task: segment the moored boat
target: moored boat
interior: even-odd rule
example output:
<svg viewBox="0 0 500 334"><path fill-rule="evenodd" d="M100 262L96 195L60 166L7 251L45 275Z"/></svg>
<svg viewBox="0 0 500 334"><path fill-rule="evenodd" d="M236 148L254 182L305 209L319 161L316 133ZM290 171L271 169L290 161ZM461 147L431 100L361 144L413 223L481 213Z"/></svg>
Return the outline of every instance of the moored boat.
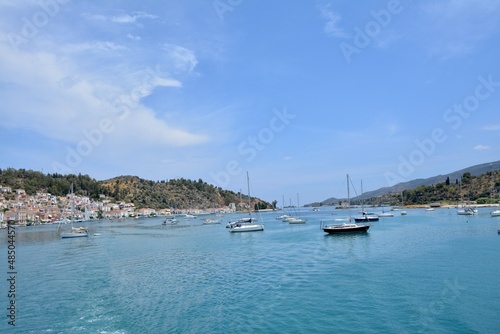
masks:
<svg viewBox="0 0 500 334"><path fill-rule="evenodd" d="M478 211L477 209L470 207L465 207L457 211L457 214L460 215L475 215Z"/></svg>
<svg viewBox="0 0 500 334"><path fill-rule="evenodd" d="M71 219L70 221L71 227L70 231L60 233L61 238L71 238L84 237L88 237L89 233L87 228L85 227L73 227L74 204L73 184L71 186L70 196L71 208ZM59 224L58 228L58 230L60 226Z"/></svg>
<svg viewBox="0 0 500 334"><path fill-rule="evenodd" d="M495 210L490 213L492 217L495 217L500 216L500 210Z"/></svg>
<svg viewBox="0 0 500 334"><path fill-rule="evenodd" d="M203 220L203 224L205 225L220 224L221 221L220 220L216 220L211 218L208 218Z"/></svg>
<svg viewBox="0 0 500 334"><path fill-rule="evenodd" d="M367 232L370 227L370 224L361 224L351 223L349 216L348 222L340 224L326 225L320 224L323 231L329 234L357 233L362 233ZM347 186L348 204L349 209L350 207L350 203L349 180L349 175L347 175ZM365 215L364 219L368 219L369 215ZM378 220L378 217L375 218Z"/></svg>
<svg viewBox="0 0 500 334"><path fill-rule="evenodd" d="M331 234L354 233L358 233L367 232L370 227L370 225L368 224L364 224L360 225L353 223L344 223L342 224L336 224L328 226L324 226L322 227L323 231L328 233Z"/></svg>
<svg viewBox="0 0 500 334"><path fill-rule="evenodd" d="M248 218L243 218L236 222L229 223L229 232L232 233L247 232L260 231L264 231L264 224L257 224L253 222L254 218L251 217L251 213L250 209L251 205L250 188L248 172L247 173L248 200L249 216Z"/></svg>
<svg viewBox="0 0 500 334"><path fill-rule="evenodd" d="M88 237L88 232L87 228L83 227L73 227L72 226L71 231L65 232L60 233L61 238L69 238L84 237Z"/></svg>
<svg viewBox="0 0 500 334"><path fill-rule="evenodd" d="M379 219L379 217L375 215L371 215L363 211L362 216L360 216L354 217L355 222L371 222L378 221Z"/></svg>

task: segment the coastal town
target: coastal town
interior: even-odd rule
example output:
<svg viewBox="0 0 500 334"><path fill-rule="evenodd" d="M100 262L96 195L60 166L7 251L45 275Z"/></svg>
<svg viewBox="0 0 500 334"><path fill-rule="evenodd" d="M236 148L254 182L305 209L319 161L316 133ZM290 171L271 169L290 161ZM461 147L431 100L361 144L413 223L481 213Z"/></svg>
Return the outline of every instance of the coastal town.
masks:
<svg viewBox="0 0 500 334"><path fill-rule="evenodd" d="M197 209L176 210L169 208L162 209L144 208L137 208L133 203L117 202L104 195L100 195L99 200L96 201L87 196L81 196L69 193L65 196L55 196L49 193L38 192L34 195L28 195L24 189L14 189L0 185L0 228L6 228L8 224L24 226L43 224L50 224L67 223L72 219L76 221L83 221L97 219L113 219L167 216L177 214L227 213L233 212L245 203L236 204L232 203L225 207L211 209L209 212Z"/></svg>

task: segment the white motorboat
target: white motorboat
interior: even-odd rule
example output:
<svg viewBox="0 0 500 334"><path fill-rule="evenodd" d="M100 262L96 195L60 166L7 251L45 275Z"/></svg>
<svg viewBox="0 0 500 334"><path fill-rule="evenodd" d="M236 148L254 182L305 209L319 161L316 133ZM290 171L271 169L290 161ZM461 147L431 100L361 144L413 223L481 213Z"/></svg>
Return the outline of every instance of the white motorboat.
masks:
<svg viewBox="0 0 500 334"><path fill-rule="evenodd" d="M306 220L298 217L288 217L286 221L290 224L305 224L306 222Z"/></svg>
<svg viewBox="0 0 500 334"><path fill-rule="evenodd" d="M208 218L203 220L203 224L205 225L220 224L221 221L220 220L216 220L211 218Z"/></svg>
<svg viewBox="0 0 500 334"><path fill-rule="evenodd" d="M178 222L178 220L174 218L170 217L168 218L164 221L163 221L162 225L176 225Z"/></svg>
<svg viewBox="0 0 500 334"><path fill-rule="evenodd" d="M390 212L383 212L379 214L376 215L379 217L394 217L394 214Z"/></svg>
<svg viewBox="0 0 500 334"><path fill-rule="evenodd" d="M495 210L490 213L492 217L496 217L500 216L500 210Z"/></svg>
<svg viewBox="0 0 500 334"><path fill-rule="evenodd" d="M83 227L72 227L70 231L60 233L61 238L69 238L84 237L88 237L88 232L87 228Z"/></svg>

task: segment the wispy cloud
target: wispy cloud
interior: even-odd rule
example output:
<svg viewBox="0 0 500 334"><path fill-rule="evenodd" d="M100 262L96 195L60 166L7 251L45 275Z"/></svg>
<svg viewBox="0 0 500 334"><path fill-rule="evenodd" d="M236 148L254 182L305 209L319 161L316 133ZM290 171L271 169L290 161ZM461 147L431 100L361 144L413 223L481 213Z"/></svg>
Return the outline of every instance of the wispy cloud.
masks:
<svg viewBox="0 0 500 334"><path fill-rule="evenodd" d="M155 19L159 16L154 15L144 12L135 12L131 14L124 14L116 16L113 16L109 19L113 22L118 23L135 23L140 19Z"/></svg>
<svg viewBox="0 0 500 334"><path fill-rule="evenodd" d="M132 40L137 41L141 40L141 37L139 36L133 35L129 33L127 34L127 38L128 38Z"/></svg>
<svg viewBox="0 0 500 334"><path fill-rule="evenodd" d="M108 16L101 14L92 14L86 13L82 15L85 19L89 20L100 21L108 21L121 24L134 24L143 19L150 20L155 20L159 16L140 11L136 11L129 14L123 13L125 14L113 15Z"/></svg>
<svg viewBox="0 0 500 334"><path fill-rule="evenodd" d="M482 127L482 130L491 131L500 131L500 124L492 124L494 125L489 125Z"/></svg>
<svg viewBox="0 0 500 334"><path fill-rule="evenodd" d="M399 125L395 123L389 123L384 127L386 128L387 136L390 137L391 137L399 131Z"/></svg>
<svg viewBox="0 0 500 334"><path fill-rule="evenodd" d="M196 66L198 62L195 55L193 51L188 49L181 46L171 44L167 44L162 48L166 53L166 57L168 61L172 64L176 71L192 72Z"/></svg>
<svg viewBox="0 0 500 334"><path fill-rule="evenodd" d="M498 18L500 14L500 2L489 0L482 1L464 0L446 0L448 1L432 2L419 4L425 16L425 20L419 28L423 32L431 32L425 37L429 44L429 53L433 56L438 56L444 59L472 53L476 51L482 41L486 40L496 34L500 25Z"/></svg>
<svg viewBox="0 0 500 334"><path fill-rule="evenodd" d="M116 43L108 41L94 41L92 42L86 42L75 44L69 44L64 46L63 49L68 52L75 52L94 51L98 51L102 52L109 51L115 51L128 49L125 46L116 44Z"/></svg>
<svg viewBox="0 0 500 334"><path fill-rule="evenodd" d="M485 145L483 145L479 144L481 145L476 145L474 148L474 150L480 150L478 151L484 150L488 150L492 147Z"/></svg>
<svg viewBox="0 0 500 334"><path fill-rule="evenodd" d="M323 29L326 34L333 37L338 38L346 38L350 36L339 26L340 19L342 18L340 14L332 10L329 5L321 5L317 7L320 11L321 17L326 20L326 22Z"/></svg>

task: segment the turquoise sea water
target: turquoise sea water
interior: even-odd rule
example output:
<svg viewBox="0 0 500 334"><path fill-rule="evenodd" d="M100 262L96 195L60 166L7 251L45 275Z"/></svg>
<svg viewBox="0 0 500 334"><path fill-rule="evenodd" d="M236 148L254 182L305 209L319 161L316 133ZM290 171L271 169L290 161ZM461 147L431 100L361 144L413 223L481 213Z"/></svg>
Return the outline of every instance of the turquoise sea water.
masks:
<svg viewBox="0 0 500 334"><path fill-rule="evenodd" d="M203 226L201 219L181 220L177 226L161 226L161 218L87 223L91 230L102 235L73 239L59 239L56 226L26 227L16 229L16 327L8 325L8 271L6 230L0 230L1 317L0 333L461 333L500 333L500 267L498 259L500 255L500 218L489 217L490 209L481 209L477 216L458 216L454 209L438 209L430 213L422 209L408 210L408 215L383 218L374 223L367 234L349 235L326 235L319 227L320 221L343 216L343 211L322 207L318 213L304 209L301 216L309 219L306 225L292 225L274 219L282 213L264 213L259 217L266 231L232 234L224 227L230 216L223 217L223 224Z"/></svg>

